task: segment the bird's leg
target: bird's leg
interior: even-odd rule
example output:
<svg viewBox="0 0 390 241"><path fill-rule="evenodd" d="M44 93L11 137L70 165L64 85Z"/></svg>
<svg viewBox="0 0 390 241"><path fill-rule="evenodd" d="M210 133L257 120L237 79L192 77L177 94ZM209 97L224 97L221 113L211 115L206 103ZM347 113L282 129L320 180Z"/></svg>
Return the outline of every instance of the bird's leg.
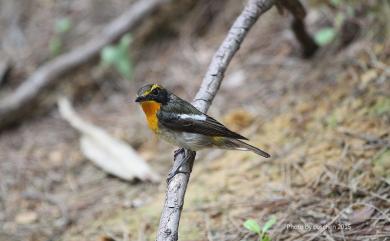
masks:
<svg viewBox="0 0 390 241"><path fill-rule="evenodd" d="M168 184L172 178L178 173L189 173L192 171L190 170L183 170L183 165L188 159L187 154L184 148L180 148L180 149L175 150L174 155L174 160L175 160L171 169L168 174L167 179ZM184 158L180 158L176 161L177 154L178 155L182 153L184 156Z"/></svg>
<svg viewBox="0 0 390 241"><path fill-rule="evenodd" d="M180 168L186 159L184 158L179 158L179 160L177 160L177 156L182 153L185 155L185 151L184 148L181 148L174 151L174 160L173 165L168 174L167 179L168 184L172 178L178 173Z"/></svg>

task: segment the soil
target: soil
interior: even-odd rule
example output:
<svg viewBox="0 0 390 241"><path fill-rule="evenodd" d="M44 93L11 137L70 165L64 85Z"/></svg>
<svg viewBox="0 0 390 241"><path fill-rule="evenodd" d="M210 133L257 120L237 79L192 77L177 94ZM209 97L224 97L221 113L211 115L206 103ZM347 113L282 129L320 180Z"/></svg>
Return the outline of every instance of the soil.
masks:
<svg viewBox="0 0 390 241"><path fill-rule="evenodd" d="M268 233L270 240L390 240L390 119L389 42L372 37L369 20L362 18L360 37L342 50L335 48L337 43L324 46L316 56L308 60L301 58L299 46L289 28L289 17L280 15L274 8L259 19L229 67L222 85L210 109L209 114L250 139L251 143L271 153L271 159L264 159L249 152L206 150L198 153L187 192L179 232L180 240L259 240L256 235L245 229L243 223L248 219L255 219L261 226L273 216L277 220ZM125 182L108 175L95 166L82 155L79 145L79 135L59 115L55 108L48 115L37 117L0 134L0 241L17 240L59 240L68 241L91 240L154 240L164 199L166 183ZM157 82L187 100L191 100L196 92L213 54L243 5L232 0L225 2L201 34L189 31L194 20L205 14L205 7L195 7L179 26L175 26L176 36L163 37L133 51L137 58L133 80L129 82L120 78L116 72L107 70L99 76L98 89L77 103L76 110L84 118L131 144L160 175L165 177L171 165L174 148L156 139L147 128L142 111L133 101L137 89L146 83ZM114 6L104 11L87 0L69 1L68 10L57 10L62 14L67 13L77 21L75 32L69 39L80 39L76 34L82 26L98 26L116 15L122 8ZM333 15L314 5L306 18L312 32ZM34 9L41 3L39 11L49 14L59 3L52 5L36 0L31 3ZM41 21L42 15L33 12L28 15L30 25L24 26L35 39L32 23ZM79 5L92 14L78 22L76 13ZM98 66L91 66L90 70L78 74L85 78L97 71ZM128 6L127 1L116 0L115 6ZM29 56L28 60L36 64L40 57ZM69 46L77 45L77 40L69 40ZM42 34L40 42L51 38ZM48 18L55 19L59 14L52 13Z"/></svg>

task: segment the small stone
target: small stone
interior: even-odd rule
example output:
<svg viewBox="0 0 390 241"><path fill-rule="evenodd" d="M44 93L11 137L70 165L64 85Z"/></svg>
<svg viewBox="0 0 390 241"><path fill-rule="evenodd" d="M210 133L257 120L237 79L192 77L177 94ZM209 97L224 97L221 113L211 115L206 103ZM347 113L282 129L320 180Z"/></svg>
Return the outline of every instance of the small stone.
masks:
<svg viewBox="0 0 390 241"><path fill-rule="evenodd" d="M15 222L19 224L30 224L36 221L37 221L38 217L37 213L33 211L27 211L18 214L15 219Z"/></svg>
<svg viewBox="0 0 390 241"><path fill-rule="evenodd" d="M50 151L49 158L50 162L57 166L61 164L63 159L63 155L62 152L58 151L52 151L51 153Z"/></svg>

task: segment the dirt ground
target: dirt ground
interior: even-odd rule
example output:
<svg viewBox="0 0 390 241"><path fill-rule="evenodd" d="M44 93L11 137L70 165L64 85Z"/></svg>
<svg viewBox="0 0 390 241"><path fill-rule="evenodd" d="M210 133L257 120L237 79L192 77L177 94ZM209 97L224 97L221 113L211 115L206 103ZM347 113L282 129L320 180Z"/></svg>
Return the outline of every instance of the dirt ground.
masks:
<svg viewBox="0 0 390 241"><path fill-rule="evenodd" d="M273 215L277 221L268 234L272 240L390 240L390 76L389 41L370 36L372 21L362 18L360 37L345 48L336 51L335 45L324 46L314 58L307 60L301 58L298 44L289 28L289 16L280 16L274 8L259 19L229 67L220 90L210 109L209 114L250 139L251 143L271 153L272 158L268 160L247 152L207 150L198 153L186 196L179 234L180 240L258 240L242 226L245 220L252 218L263 224ZM65 241L154 240L164 198L166 184L164 180L158 184L122 181L106 174L96 167L81 154L79 147L79 136L59 115L55 108L49 114L26 122L0 134L0 241L17 240L60 240ZM147 128L140 108L133 101L137 88L148 82L157 82L188 100L193 99L212 56L243 4L228 0L212 20L204 33L197 35L188 30L199 14L205 12L206 7L196 7L175 30L176 34L151 43L142 49L133 49L137 59L133 81L129 83L112 73L105 73L97 84L99 89L77 103L76 109L83 117L134 146L156 171L165 176L171 165L174 147L157 140ZM103 17L92 14L82 18L83 12L93 12L91 1L68 1L67 10L71 17L79 16L81 26L94 24L96 32L105 20L116 16L127 3L118 0L115 8L111 7ZM314 6L306 18L312 32L333 15ZM96 67L80 69L76 79L88 78L96 73ZM42 4L40 11L49 13L59 5ZM42 20L31 17L31 21L38 23ZM44 2L36 0L33 4ZM75 41L68 46L76 45Z"/></svg>

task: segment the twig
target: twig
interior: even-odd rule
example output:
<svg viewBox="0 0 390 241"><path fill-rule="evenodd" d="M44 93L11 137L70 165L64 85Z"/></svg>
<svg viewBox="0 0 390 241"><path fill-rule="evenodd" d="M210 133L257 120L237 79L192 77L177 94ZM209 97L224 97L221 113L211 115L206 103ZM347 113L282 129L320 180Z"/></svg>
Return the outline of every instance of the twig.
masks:
<svg viewBox="0 0 390 241"><path fill-rule="evenodd" d="M386 213L376 206L369 203L359 202L353 203L356 205L363 205L371 208L375 210L381 214L384 220L385 218L389 224L390 222L390 215L389 217Z"/></svg>
<svg viewBox="0 0 390 241"><path fill-rule="evenodd" d="M334 182L333 185L338 186L344 188L345 188L354 192L360 192L366 195L368 195L375 198L379 199L386 202L390 204L390 198L389 200L386 196L382 196L374 192L372 192L363 188L355 187L351 187L351 186L341 182Z"/></svg>
<svg viewBox="0 0 390 241"><path fill-rule="evenodd" d="M249 30L260 16L274 5L274 0L249 0L247 4L230 29L226 37L214 56L204 77L200 88L194 99L193 103L201 112L206 112L211 104L219 88L225 72L232 58L239 48ZM179 173L172 178L168 184L165 202L160 221L157 237L156 241L176 241L178 238L178 230L181 213L183 207L185 194L193 163L196 153L191 151L186 150L185 152L179 152L175 157L175 162L179 162L182 159L186 159L181 170L185 170L187 173Z"/></svg>
<svg viewBox="0 0 390 241"><path fill-rule="evenodd" d="M338 131L349 137L359 139L366 142L367 145L370 145L376 147L374 148L381 147L388 147L390 144L390 140L387 133L380 136L379 137L371 134L365 133L356 133L351 131L344 128L343 128Z"/></svg>
<svg viewBox="0 0 390 241"><path fill-rule="evenodd" d="M98 36L94 36L90 41L79 47L50 61L39 68L17 88L14 92L0 100L0 128L14 123L31 114L31 109L37 101L40 94L52 85L61 81L59 77L81 65L87 62L99 54L100 50L105 46L113 42L119 38L125 33L135 28L141 20L148 16L161 4L169 0L137 0L127 11L107 25Z"/></svg>
<svg viewBox="0 0 390 241"><path fill-rule="evenodd" d="M330 225L331 225L335 222L337 221L337 220L341 215L344 211L345 210L349 209L352 205L349 206L349 207L342 210L329 222L322 228L313 236L307 241L311 241L315 239L324 232L324 231L328 229Z"/></svg>
<svg viewBox="0 0 390 241"><path fill-rule="evenodd" d="M186 211L202 212L209 211L207 210L226 209L224 210L230 209L234 207L252 207L256 209L273 209L286 206L286 205L290 204L291 200L290 199L280 198L276 198L278 199L264 200L260 201L254 200L226 203L219 202L212 204L189 209Z"/></svg>

